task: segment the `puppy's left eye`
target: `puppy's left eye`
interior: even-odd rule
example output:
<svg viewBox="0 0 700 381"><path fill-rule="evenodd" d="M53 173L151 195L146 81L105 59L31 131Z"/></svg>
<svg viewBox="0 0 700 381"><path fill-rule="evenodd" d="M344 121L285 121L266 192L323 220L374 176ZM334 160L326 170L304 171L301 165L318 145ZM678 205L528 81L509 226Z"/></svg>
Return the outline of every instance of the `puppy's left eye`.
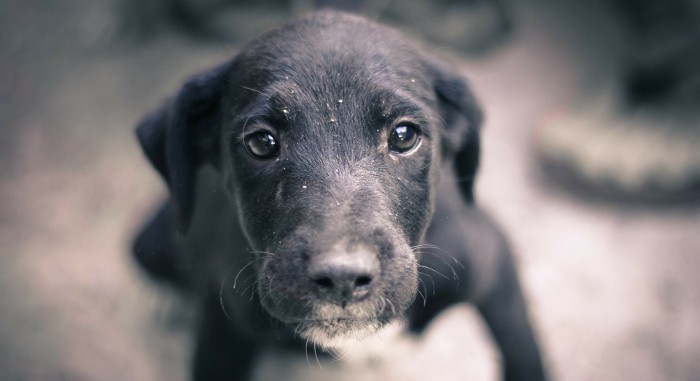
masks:
<svg viewBox="0 0 700 381"><path fill-rule="evenodd" d="M401 122L393 128L389 136L388 141L389 149L394 152L400 153L404 153L409 151L415 147L419 141L419 135L417 127L411 123L405 122Z"/></svg>
<svg viewBox="0 0 700 381"><path fill-rule="evenodd" d="M247 136L244 141L247 151L254 157L258 159L269 159L277 155L279 151L279 147L275 138L272 134L266 131L260 131Z"/></svg>

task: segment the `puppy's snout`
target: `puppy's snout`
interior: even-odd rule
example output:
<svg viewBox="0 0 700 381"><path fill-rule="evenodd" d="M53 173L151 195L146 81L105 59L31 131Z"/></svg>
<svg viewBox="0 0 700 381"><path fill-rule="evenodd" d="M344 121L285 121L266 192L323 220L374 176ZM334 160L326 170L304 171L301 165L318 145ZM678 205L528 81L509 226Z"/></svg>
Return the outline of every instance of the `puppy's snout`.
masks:
<svg viewBox="0 0 700 381"><path fill-rule="evenodd" d="M313 287L320 293L328 298L333 302L344 306L350 303L362 300L369 294L373 283L379 275L380 265L375 253L365 249L358 249L351 251L333 251L312 259L308 267L308 275Z"/></svg>

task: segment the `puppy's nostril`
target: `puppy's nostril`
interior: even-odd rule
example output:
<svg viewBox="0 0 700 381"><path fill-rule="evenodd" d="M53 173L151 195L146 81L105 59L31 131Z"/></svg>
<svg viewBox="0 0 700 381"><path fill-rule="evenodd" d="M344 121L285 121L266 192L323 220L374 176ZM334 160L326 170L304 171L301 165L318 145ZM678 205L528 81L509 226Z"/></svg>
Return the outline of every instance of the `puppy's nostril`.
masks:
<svg viewBox="0 0 700 381"><path fill-rule="evenodd" d="M361 288L367 286L372 282L372 278L368 276L359 276L355 281L354 285L356 289L357 288Z"/></svg>
<svg viewBox="0 0 700 381"><path fill-rule="evenodd" d="M350 291L354 292L365 288L371 284L372 280L371 276L359 276L353 280L351 276L349 279L338 279L334 281L331 277L320 276L322 277L310 278L314 283L324 289L332 290L332 289L340 287L341 288L346 288Z"/></svg>
<svg viewBox="0 0 700 381"><path fill-rule="evenodd" d="M318 278L312 279L314 283L323 288L329 289L333 289L334 283L332 279L328 277L320 277Z"/></svg>

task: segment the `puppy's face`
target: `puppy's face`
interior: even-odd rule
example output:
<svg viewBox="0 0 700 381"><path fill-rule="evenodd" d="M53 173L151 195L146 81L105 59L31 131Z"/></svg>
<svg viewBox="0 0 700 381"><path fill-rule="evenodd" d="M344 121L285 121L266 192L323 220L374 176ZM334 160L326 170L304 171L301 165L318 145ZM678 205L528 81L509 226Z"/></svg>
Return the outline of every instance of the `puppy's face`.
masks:
<svg viewBox="0 0 700 381"><path fill-rule="evenodd" d="M190 214L193 166L208 159L218 167L238 213L237 217L256 259L258 296L264 308L277 319L296 326L298 334L321 345L331 346L367 335L403 314L413 301L417 290L417 259L411 248L419 244L431 218L435 184L440 160L462 155L469 158L467 198L476 164L478 111L462 80L425 59L422 54L393 31L352 16L322 13L268 34L239 53L232 62L188 82L173 105L176 110L160 139L158 128L139 127L140 138L151 160L166 178L186 220Z"/></svg>
<svg viewBox="0 0 700 381"><path fill-rule="evenodd" d="M333 28L332 43L316 40L302 30L300 40L313 42L314 50L302 55L288 49L300 47L289 35L275 36L241 54L232 69L223 107L228 110L221 133L223 167L227 188L235 200L244 231L258 258L258 292L263 305L270 314L285 322L297 324L301 335L325 345L368 334L399 315L413 302L417 286L417 259L410 248L419 243L430 219L438 150L437 113L434 92L422 62L409 55L410 51L388 46L356 47L342 31Z"/></svg>

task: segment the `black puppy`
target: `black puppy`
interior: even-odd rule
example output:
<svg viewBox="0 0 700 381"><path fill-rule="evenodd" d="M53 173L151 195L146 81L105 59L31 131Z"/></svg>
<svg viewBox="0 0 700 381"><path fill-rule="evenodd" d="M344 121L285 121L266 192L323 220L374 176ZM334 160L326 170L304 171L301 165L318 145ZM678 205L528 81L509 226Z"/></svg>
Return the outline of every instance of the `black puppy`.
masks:
<svg viewBox="0 0 700 381"><path fill-rule="evenodd" d="M411 331L420 332L434 316L453 304L468 301L477 304L501 350L506 380L544 380L539 352L529 324L514 265L504 239L490 219L473 206L473 184L478 162L480 111L465 82L452 68L430 58L393 30L343 13L322 12L282 27L251 43L228 63L190 79L175 98L147 118L138 126L138 137L148 158L166 181L172 196L137 238L134 247L136 258L149 272L200 298L202 311L194 364L194 380L246 380L258 348L283 343L337 347L372 334L393 320L406 318Z"/></svg>

